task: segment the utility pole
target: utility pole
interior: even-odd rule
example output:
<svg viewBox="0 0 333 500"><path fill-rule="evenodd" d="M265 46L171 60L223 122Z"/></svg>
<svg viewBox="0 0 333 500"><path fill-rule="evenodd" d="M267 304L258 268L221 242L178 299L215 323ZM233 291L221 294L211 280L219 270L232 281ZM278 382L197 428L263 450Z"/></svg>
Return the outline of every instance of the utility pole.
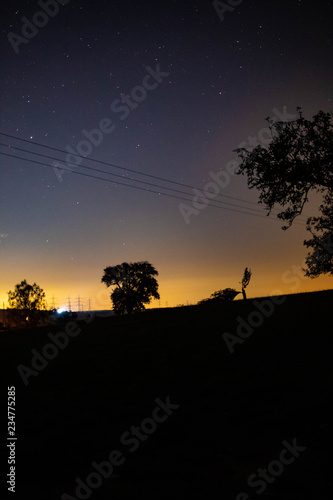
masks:
<svg viewBox="0 0 333 500"><path fill-rule="evenodd" d="M69 295L68 298L68 303L67 308L70 313L71 310L71 300Z"/></svg>
<svg viewBox="0 0 333 500"><path fill-rule="evenodd" d="M89 297L89 303L88 310L91 311L91 300Z"/></svg>

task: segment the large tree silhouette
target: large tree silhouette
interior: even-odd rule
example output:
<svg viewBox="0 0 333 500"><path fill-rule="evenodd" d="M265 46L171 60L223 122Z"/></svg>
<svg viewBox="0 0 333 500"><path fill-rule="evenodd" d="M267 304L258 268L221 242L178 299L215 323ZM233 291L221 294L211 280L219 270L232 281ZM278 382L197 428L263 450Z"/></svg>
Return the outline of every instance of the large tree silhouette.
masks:
<svg viewBox="0 0 333 500"><path fill-rule="evenodd" d="M303 243L307 246L313 248L313 253L308 255L307 261L308 269L305 274L314 277L324 272L332 273L332 244L330 244L333 232L332 204L333 196L333 125L332 120L333 114L320 111L310 120L304 119L301 108L297 108L298 116L295 120L288 122L275 122L271 119L267 118L271 135L271 142L265 147L259 145L251 151L244 148L239 148L235 150L240 158L241 163L237 174L246 175L249 188L256 188L260 191L259 202L265 204L269 215L274 206L284 207L277 216L286 223L282 229L289 229L296 217L301 214L311 192L322 193L323 201L319 208L320 217L308 217L306 227L314 238Z"/></svg>
<svg viewBox="0 0 333 500"><path fill-rule="evenodd" d="M158 287L158 283L155 277L159 272L147 261L141 262L131 263L123 262L122 264L111 267L104 268L104 274L101 280L108 287L113 286L115 287L110 296L112 301L114 310L116 314L128 314L145 309L145 304L149 304L152 298L159 299Z"/></svg>
<svg viewBox="0 0 333 500"><path fill-rule="evenodd" d="M23 280L22 282L16 285L14 291L8 291L8 299L9 307L18 310L22 312L21 316L22 316L27 324L33 325L37 323L38 311L46 310L45 293L35 282L33 285L28 284L26 280Z"/></svg>

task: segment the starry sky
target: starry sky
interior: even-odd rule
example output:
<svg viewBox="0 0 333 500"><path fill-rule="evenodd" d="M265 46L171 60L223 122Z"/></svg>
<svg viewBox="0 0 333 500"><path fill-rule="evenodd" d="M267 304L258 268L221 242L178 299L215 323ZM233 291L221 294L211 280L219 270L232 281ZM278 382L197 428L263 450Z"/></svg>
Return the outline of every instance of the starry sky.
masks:
<svg viewBox="0 0 333 500"><path fill-rule="evenodd" d="M308 119L321 110L332 111L332 3L295 0L274 2L246 0L230 3L228 9L215 8L211 1L187 1L67 0L47 3L48 15L36 1L2 2L1 79L1 155L0 248L1 262L0 301L7 303L7 292L23 279L39 284L56 307L66 306L69 296L74 310L80 296L81 307L95 309L111 308L108 289L101 282L104 267L147 259L158 270L161 300L151 302L152 308L194 303L225 287L238 288L245 266L251 268L253 274L248 290L249 297L333 288L329 277L305 278L301 270L307 251L302 242L309 236L305 229L306 216L299 217L289 230L283 231L275 213L267 217L263 206L258 204L258 192L248 189L246 178L233 174L237 155L232 151L242 143L246 148L267 143L266 118L293 119L299 105ZM200 193L215 174L226 181L219 186L217 196L204 208ZM304 210L304 215L314 215L321 199L313 195Z"/></svg>

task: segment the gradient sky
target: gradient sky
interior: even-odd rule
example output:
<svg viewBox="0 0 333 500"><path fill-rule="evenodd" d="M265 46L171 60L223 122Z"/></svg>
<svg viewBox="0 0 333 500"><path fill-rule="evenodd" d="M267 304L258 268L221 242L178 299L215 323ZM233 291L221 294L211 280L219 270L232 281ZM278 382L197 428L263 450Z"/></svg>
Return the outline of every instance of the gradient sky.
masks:
<svg viewBox="0 0 333 500"><path fill-rule="evenodd" d="M221 19L210 1L187 1L151 2L143 1L71 0L59 5L59 11L24 42L20 43L9 32L22 36L23 17L44 24L46 17L34 15L42 9L36 1L2 2L1 132L17 138L1 137L0 151L23 159L1 155L0 303L7 302L7 292L23 279L38 283L45 291L50 305L52 294L58 306L65 306L70 295L73 310L79 294L86 308L102 309L111 307L108 289L101 282L104 268L127 261L149 260L159 272L161 306L194 303L225 287L238 288L245 266L252 268L253 276L247 292L249 297L332 288L332 278L305 279L300 269L308 252L302 241L308 237L304 224L307 217L300 217L289 230L283 231L275 215L266 218L264 207L257 204L259 192L247 189L246 178L232 175L213 203L185 221L179 207L180 202L193 207L193 186L202 189L211 179L210 172L218 174L237 158L233 150L243 142L247 146L265 140L266 117L294 116L299 105L308 119L320 110L331 111L333 83L332 58L332 3L295 0L274 2L244 0ZM98 128L104 118L112 121L113 131L103 135L79 166L65 164L67 147L76 151L81 140L86 139L82 132ZM121 100L144 81L153 87L145 96L137 90L140 101L120 112ZM51 167L54 160L20 151L16 148L48 155L73 172L57 172ZM321 199L313 196L303 214L314 215ZM158 66L164 75L155 86L153 77L146 76ZM94 162L90 158L142 173L138 174ZM82 165L104 170L104 174L83 169ZM158 187L136 182L133 178L162 186ZM100 177L105 180L79 175L79 172ZM166 187L187 193L167 191ZM158 307L159 301L153 301L151 306Z"/></svg>

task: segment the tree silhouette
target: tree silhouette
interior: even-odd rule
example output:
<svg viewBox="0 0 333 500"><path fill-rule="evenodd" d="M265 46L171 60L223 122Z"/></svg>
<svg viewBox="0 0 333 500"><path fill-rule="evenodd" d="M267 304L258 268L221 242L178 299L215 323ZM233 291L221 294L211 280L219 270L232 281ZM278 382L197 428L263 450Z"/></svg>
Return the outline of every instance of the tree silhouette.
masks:
<svg viewBox="0 0 333 500"><path fill-rule="evenodd" d="M302 110L298 107L298 118L289 122L277 122L267 117L271 134L271 141L267 147L257 146L251 151L241 148L235 150L242 161L237 174L246 174L249 188L256 188L260 191L259 202L265 204L269 215L275 204L286 208L276 216L287 223L282 227L285 231L290 227L297 216L301 214L311 192L322 193L323 201L319 208L321 215L317 217L308 217L305 228L312 234L313 239L303 241L307 247L313 248L313 253L308 255L306 261L308 268L305 272L306 276L316 277L324 273L332 274L333 196L333 125L332 121L333 113L326 113L320 110L310 121L303 117Z"/></svg>
<svg viewBox="0 0 333 500"><path fill-rule="evenodd" d="M9 307L18 310L22 312L21 316L24 318L25 323L34 326L37 322L38 311L46 310L45 297L45 292L35 283L32 285L28 284L26 280L24 280L15 286L15 291L8 291L8 299Z"/></svg>
<svg viewBox="0 0 333 500"><path fill-rule="evenodd" d="M312 253L308 253L306 260L307 269L303 269L306 276L313 278L317 277L323 274L327 274L333 276L333 193L330 200L327 200L326 206L321 206L322 215L319 217L314 217L309 220L307 225L307 229L312 235L312 239L303 241L305 246L313 249Z"/></svg>
<svg viewBox="0 0 333 500"><path fill-rule="evenodd" d="M104 274L101 280L107 287L112 286L116 286L110 296L112 301L114 310L116 314L128 314L146 309L144 304L149 304L152 298L159 299L158 287L158 283L154 276L158 275L157 271L151 264L146 261L131 263L125 262L119 265L108 267L104 269Z"/></svg>
<svg viewBox="0 0 333 500"><path fill-rule="evenodd" d="M245 289L248 285L250 281L252 274L251 270L246 267L244 271L243 277L241 282L242 288L243 299L246 300L247 298L246 294Z"/></svg>
<svg viewBox="0 0 333 500"><path fill-rule="evenodd" d="M247 174L249 189L256 188L260 191L259 202L265 204L270 213L275 204L288 207L278 214L279 218L289 223L283 229L290 227L295 218L300 215L311 191L323 193L332 192L333 188L333 125L332 120L333 114L320 111L311 120L307 120L303 117L302 110L298 107L299 116L296 120L285 122L277 122L267 117L271 134L271 143L266 147L259 145L251 151L244 148L237 148L236 151L241 160L241 164L237 174Z"/></svg>

